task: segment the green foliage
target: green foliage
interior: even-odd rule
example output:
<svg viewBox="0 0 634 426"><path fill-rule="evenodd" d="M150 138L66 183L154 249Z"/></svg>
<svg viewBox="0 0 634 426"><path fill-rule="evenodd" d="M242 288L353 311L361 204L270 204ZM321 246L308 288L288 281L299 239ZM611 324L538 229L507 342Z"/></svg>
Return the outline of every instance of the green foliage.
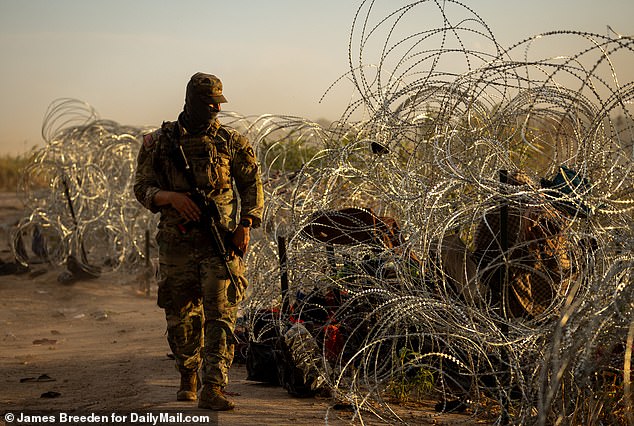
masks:
<svg viewBox="0 0 634 426"><path fill-rule="evenodd" d="M274 142L263 141L261 150L263 151L262 160L266 169L272 171L292 172L297 171L316 154L320 151L318 148L309 144L302 140L289 138L285 138Z"/></svg>
<svg viewBox="0 0 634 426"><path fill-rule="evenodd" d="M426 396L432 393L434 386L434 375L431 371L421 366L417 365L416 360L420 358L420 354L407 348L401 348L397 357L398 367L397 372L390 381L387 388L388 395L394 398L399 402L420 402Z"/></svg>

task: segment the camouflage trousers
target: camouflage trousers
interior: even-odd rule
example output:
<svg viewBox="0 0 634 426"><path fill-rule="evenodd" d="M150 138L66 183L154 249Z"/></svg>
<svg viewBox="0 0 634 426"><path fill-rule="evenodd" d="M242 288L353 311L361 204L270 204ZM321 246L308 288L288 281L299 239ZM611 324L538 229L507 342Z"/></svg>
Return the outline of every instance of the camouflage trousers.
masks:
<svg viewBox="0 0 634 426"><path fill-rule="evenodd" d="M248 284L244 274L245 269L241 257L235 256L228 262L237 285L232 284L221 258L215 255L215 250L206 236L197 230L192 230L185 235L161 230L158 235L160 270L158 297L158 305L164 309L167 322L167 339L176 361L176 366L181 373L196 372L201 369L202 384L212 384L224 386L228 383L228 371L233 361L235 340L234 334L238 305L243 299Z"/></svg>

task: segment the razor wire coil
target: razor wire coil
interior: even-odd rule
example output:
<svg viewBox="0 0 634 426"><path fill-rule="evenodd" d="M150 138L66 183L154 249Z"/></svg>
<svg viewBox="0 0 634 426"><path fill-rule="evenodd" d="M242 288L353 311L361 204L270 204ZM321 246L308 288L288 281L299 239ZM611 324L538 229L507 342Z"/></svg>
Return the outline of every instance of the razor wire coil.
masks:
<svg viewBox="0 0 634 426"><path fill-rule="evenodd" d="M247 258L250 288L243 311L252 341L288 328L286 315L278 309L287 302L297 320L306 322L322 349L317 367L338 399L351 402L359 419L370 414L386 422L408 422L393 395L395 388L415 390L417 374L430 373L426 397L469 400L469 415L500 419L506 409L513 424L599 424L598 404L610 405L613 415L625 420L632 396L626 361L633 351L625 342L634 319L632 275L634 246L633 81L621 81L617 64L634 54L634 39L626 36L612 37L577 31L551 31L502 47L485 21L461 1L422 1L401 4L363 0L354 18L349 41L349 71L334 82L324 97L348 82L357 93L339 120L326 127L301 117L266 115L250 118L222 111L221 121L242 131L251 141L260 160L266 203L261 230L255 230ZM60 265L70 254L84 251L89 262L113 271L134 269L144 263L143 241L145 229L154 229L156 220L134 198L131 190L141 135L152 129L121 125L101 118L90 105L64 98L51 104L41 130L47 146L35 153L21 183L21 192L32 213L20 221L13 239L13 252L22 263L45 261ZM547 271L542 267L557 256L555 251L535 262L528 253L538 244L547 253L549 237L519 239L487 265L474 253L477 227L504 207L512 211L568 211L549 223L529 222L536 236L558 226L569 266ZM518 282L530 275L551 284L552 296L535 315L512 317L495 300L483 277L507 265ZM360 238L357 232L373 233L374 225L337 212L354 207L366 217L393 218L398 228L398 244ZM320 211L333 220L322 227L324 235L346 237L347 244L328 244L306 233ZM291 291L282 298L279 286L281 274L276 243L281 236L287 241L287 267ZM438 27L408 32L407 22L423 15L438 18ZM499 170L522 171L528 180L519 185L500 182ZM550 54L550 48L563 38L577 42L577 51ZM562 176L570 192L540 186L539 180ZM325 341L339 330L339 353L329 353ZM562 165L576 171L574 177L562 174ZM587 186L575 182L587 177Z"/></svg>

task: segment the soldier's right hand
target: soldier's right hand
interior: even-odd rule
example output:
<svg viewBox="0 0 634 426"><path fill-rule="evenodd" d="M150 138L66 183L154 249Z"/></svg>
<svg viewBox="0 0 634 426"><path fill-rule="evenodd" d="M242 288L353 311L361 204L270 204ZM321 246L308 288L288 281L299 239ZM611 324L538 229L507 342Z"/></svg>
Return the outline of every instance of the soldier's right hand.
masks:
<svg viewBox="0 0 634 426"><path fill-rule="evenodd" d="M197 221L200 219L201 211L195 202L187 194L183 193L163 190L159 190L154 196L153 201L156 206L172 206L186 221Z"/></svg>
<svg viewBox="0 0 634 426"><path fill-rule="evenodd" d="M172 207L176 209L181 216L185 219L189 221L198 221L200 218L201 212L199 207L192 200L187 194L176 192L171 192L169 196L170 203Z"/></svg>

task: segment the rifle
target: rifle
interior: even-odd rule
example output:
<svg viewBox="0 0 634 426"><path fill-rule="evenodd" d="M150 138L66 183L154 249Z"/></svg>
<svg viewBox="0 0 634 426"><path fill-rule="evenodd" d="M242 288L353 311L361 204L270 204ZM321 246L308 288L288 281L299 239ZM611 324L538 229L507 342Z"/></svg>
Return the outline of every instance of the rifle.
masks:
<svg viewBox="0 0 634 426"><path fill-rule="evenodd" d="M217 254L221 259L231 282L236 288L239 288L235 277L231 271L229 264L230 253L226 247L218 226L220 218L220 213L215 201L207 198L204 192L196 184L195 178L189 164L186 156L180 143L177 144L184 163L184 174L192 190L190 197L200 209L202 213L199 221L203 230L207 232L211 238L212 242ZM241 256L242 252L235 247L231 248Z"/></svg>

